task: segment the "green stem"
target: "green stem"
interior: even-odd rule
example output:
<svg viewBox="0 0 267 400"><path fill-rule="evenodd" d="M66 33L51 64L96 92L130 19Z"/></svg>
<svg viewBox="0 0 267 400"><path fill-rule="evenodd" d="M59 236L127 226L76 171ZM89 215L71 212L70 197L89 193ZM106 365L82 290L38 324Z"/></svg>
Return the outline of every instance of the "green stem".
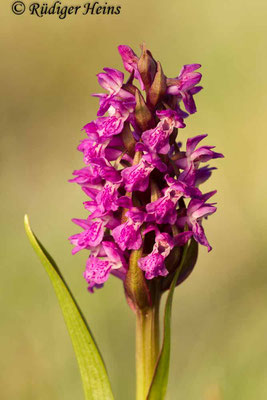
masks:
<svg viewBox="0 0 267 400"><path fill-rule="evenodd" d="M156 295L154 301L154 305L146 310L137 310L136 315L136 400L146 400L146 399L153 375L159 352L159 317L160 295Z"/></svg>

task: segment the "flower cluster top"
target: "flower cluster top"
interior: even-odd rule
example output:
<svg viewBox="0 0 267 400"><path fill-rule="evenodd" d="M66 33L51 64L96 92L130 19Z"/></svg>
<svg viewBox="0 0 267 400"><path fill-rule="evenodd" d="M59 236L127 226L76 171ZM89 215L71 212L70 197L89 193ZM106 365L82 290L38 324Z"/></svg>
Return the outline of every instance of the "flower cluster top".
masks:
<svg viewBox="0 0 267 400"><path fill-rule="evenodd" d="M70 237L70 241L74 245L73 254L83 249L90 250L84 275L91 291L102 286L111 273L124 281L129 267L129 261L132 252L139 250L138 266L143 271L146 282L155 278L164 280L173 269L174 261L181 257L181 250L190 238L212 250L202 227L202 220L216 211L216 206L208 201L215 192L202 193L198 187L209 178L214 168L203 164L212 159L224 156L214 151L214 147L200 144L207 135L201 135L188 139L184 150L177 138L179 129L185 128L185 119L191 114L196 112L194 97L203 87L198 86L201 79L200 64L184 65L177 78L167 78L164 74L160 63L155 61L150 51L143 44L140 59L129 46L122 45L118 47L125 70L130 74L126 81L123 73L115 69L104 68L104 72L98 74L98 82L106 92L92 95L99 98L100 106L95 120L84 126L83 130L86 136L79 144L78 150L82 152L85 167L73 172L74 177L71 181L79 184L88 197L83 206L89 213L88 219L72 219L82 228L81 232Z"/></svg>

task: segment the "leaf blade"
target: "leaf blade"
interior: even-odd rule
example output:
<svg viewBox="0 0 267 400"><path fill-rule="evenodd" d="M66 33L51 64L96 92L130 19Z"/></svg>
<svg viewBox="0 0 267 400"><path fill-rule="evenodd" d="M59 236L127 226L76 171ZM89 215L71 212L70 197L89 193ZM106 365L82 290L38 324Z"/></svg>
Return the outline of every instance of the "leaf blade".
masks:
<svg viewBox="0 0 267 400"><path fill-rule="evenodd" d="M169 372L170 356L171 322L171 315L173 296L177 281L186 261L188 253L195 244L194 238L192 239L190 245L185 247L180 265L177 269L171 284L167 298L165 306L164 319L164 334L162 347L159 356L152 381L149 390L147 397L147 400L163 400L165 396L167 389L168 380Z"/></svg>
<svg viewBox="0 0 267 400"><path fill-rule="evenodd" d="M78 363L82 379L84 390L86 400L96 400L100 399L109 400L114 400L106 369L101 355L99 351L85 319L82 314L75 300L55 262L32 231L30 226L28 216L25 214L24 222L26 234L33 248L44 267L50 279L56 293L72 342Z"/></svg>

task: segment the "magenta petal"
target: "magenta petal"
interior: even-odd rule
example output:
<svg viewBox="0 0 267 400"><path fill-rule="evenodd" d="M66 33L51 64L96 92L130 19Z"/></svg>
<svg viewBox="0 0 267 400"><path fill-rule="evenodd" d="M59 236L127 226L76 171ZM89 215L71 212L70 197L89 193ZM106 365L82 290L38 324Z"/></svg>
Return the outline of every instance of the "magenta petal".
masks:
<svg viewBox="0 0 267 400"><path fill-rule="evenodd" d="M173 127L168 124L168 122L161 121L156 127L156 128L148 130L143 132L142 137L142 139L145 145L151 150L158 153L163 154L167 154L170 148L169 140L169 136L170 136L173 130Z"/></svg>
<svg viewBox="0 0 267 400"><path fill-rule="evenodd" d="M141 235L138 229L135 229L133 225L128 223L125 223L118 226L112 231L112 235L119 247L124 251L127 249L131 249L136 250L140 248L142 244L142 240Z"/></svg>
<svg viewBox="0 0 267 400"><path fill-rule="evenodd" d="M151 215L151 219L159 224L165 223L174 224L177 218L176 206L176 202L174 202L169 198L166 196L164 196L153 202L146 205L146 209L149 214Z"/></svg>
<svg viewBox="0 0 267 400"><path fill-rule="evenodd" d="M203 88L202 86L196 86L190 89L190 91L191 95L194 95L200 92Z"/></svg>
<svg viewBox="0 0 267 400"><path fill-rule="evenodd" d="M195 71L195 70L200 68L201 66L201 64L200 64L194 63L196 64L190 64L184 65L180 72L179 77L180 77L186 73L189 73Z"/></svg>
<svg viewBox="0 0 267 400"><path fill-rule="evenodd" d="M138 57L130 47L125 45L120 45L119 47L118 45L118 50L122 58L123 64L124 64L124 68L129 72L132 72L132 70L136 70L137 68Z"/></svg>
<svg viewBox="0 0 267 400"><path fill-rule="evenodd" d="M99 84L106 90L110 92L111 93L117 93L120 89L123 83L124 75L123 73L117 70L113 69L105 68L106 73L101 73L97 75Z"/></svg>
<svg viewBox="0 0 267 400"><path fill-rule="evenodd" d="M196 112L197 111L195 102L193 96L190 91L181 92L182 97L185 108L188 112L188 113L192 114Z"/></svg>
<svg viewBox="0 0 267 400"><path fill-rule="evenodd" d="M209 192L202 195L203 202L204 200L205 202L210 198L217 193L217 190L216 190Z"/></svg>
<svg viewBox="0 0 267 400"><path fill-rule="evenodd" d="M91 255L88 259L87 261L86 268L84 273L84 277L86 280L91 286L91 288L95 284L103 284L108 278L112 265L108 260L103 260Z"/></svg>
<svg viewBox="0 0 267 400"><path fill-rule="evenodd" d="M131 208L132 206L132 201L130 197L126 196L121 196L117 201L117 205L124 208Z"/></svg>
<svg viewBox="0 0 267 400"><path fill-rule="evenodd" d="M119 86L121 86L123 82L124 78L124 74L120 71L115 69L108 68L104 68L104 70L113 81Z"/></svg>
<svg viewBox="0 0 267 400"><path fill-rule="evenodd" d="M199 142L203 140L203 139L209 135L205 134L203 135L199 135L192 138L187 139L186 150L187 155L188 155L192 154Z"/></svg>
<svg viewBox="0 0 267 400"><path fill-rule="evenodd" d="M204 167L197 169L195 175L195 185L198 186L203 183L209 179L212 173L212 171L218 169L214 167L204 166Z"/></svg>
<svg viewBox="0 0 267 400"><path fill-rule="evenodd" d="M211 252L212 248L209 243L205 235L204 230L201 224L196 222L197 223L194 223L192 227L193 233L193 235L196 241L202 245L206 246L208 249L209 252L210 250Z"/></svg>
<svg viewBox="0 0 267 400"><path fill-rule="evenodd" d="M192 236L193 234L193 232L191 231L186 231L179 234L174 237L174 241L176 246L184 246Z"/></svg>
<svg viewBox="0 0 267 400"><path fill-rule="evenodd" d="M91 223L87 220L74 218L73 217L72 222L81 227L84 229L88 229L88 228L90 224Z"/></svg>
<svg viewBox="0 0 267 400"><path fill-rule="evenodd" d="M140 85L142 90L144 90L144 85L142 81L141 76L138 70L138 58L134 51L128 46L124 45L120 45L119 47L118 45L118 50L122 58L123 63L124 67L127 71L131 73L133 70L134 72L134 77L139 80Z"/></svg>
<svg viewBox="0 0 267 400"><path fill-rule="evenodd" d="M108 258L113 264L113 268L115 268L117 269L122 267L125 266L125 261L123 257L123 253L120 250L115 243L108 241L103 241L102 244L102 246Z"/></svg>
<svg viewBox="0 0 267 400"><path fill-rule="evenodd" d="M207 217L209 215L214 214L212 213L216 212L216 207L215 207L211 205L207 204L202 206L197 210L195 211L191 214L193 219L198 219L203 217Z"/></svg>
<svg viewBox="0 0 267 400"><path fill-rule="evenodd" d="M165 259L161 254L157 253L152 253L147 256L143 258L141 258L138 262L139 267L145 272L145 278L149 280L154 278L158 276L164 276L168 275L168 271L165 266L164 261Z"/></svg>
<svg viewBox="0 0 267 400"><path fill-rule="evenodd" d="M188 214L192 215L192 213L193 213L201 207L204 203L203 197L202 199L197 199L193 198L193 200L192 198L188 205Z"/></svg>
<svg viewBox="0 0 267 400"><path fill-rule="evenodd" d="M154 168L153 166L149 165L146 161L142 160L138 164L131 167L125 168L122 172L122 177L125 183L125 187L126 191L131 192L135 190L144 191L147 189L149 182L149 177L150 173Z"/></svg>
<svg viewBox="0 0 267 400"><path fill-rule="evenodd" d="M190 89L197 84L198 84L202 77L201 73L190 72L192 73L188 73L183 77L181 77L180 81L180 85L179 89L182 91L185 91Z"/></svg>

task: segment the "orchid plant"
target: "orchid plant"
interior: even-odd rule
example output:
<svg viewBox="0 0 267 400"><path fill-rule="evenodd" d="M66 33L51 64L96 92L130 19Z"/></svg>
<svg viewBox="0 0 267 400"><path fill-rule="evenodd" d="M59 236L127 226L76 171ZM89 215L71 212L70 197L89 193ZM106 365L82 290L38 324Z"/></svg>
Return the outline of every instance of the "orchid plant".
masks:
<svg viewBox="0 0 267 400"><path fill-rule="evenodd" d="M170 355L170 329L172 300L175 287L183 282L193 270L197 260L199 244L211 249L201 222L216 211L215 203L208 201L217 191L205 193L198 188L209 178L215 168L202 164L224 155L213 150L214 146L199 145L208 135L199 135L188 139L183 150L179 131L185 128L185 120L196 111L194 96L203 88L198 85L201 79L200 64L184 65L177 78L166 78L161 65L154 58L144 44L139 58L129 46L122 45L118 48L125 70L130 74L125 81L124 73L116 69L104 68L104 72L97 75L99 84L107 92L93 95L99 99L100 106L95 120L84 126L83 131L86 136L79 144L78 150L83 153L84 167L74 171L71 181L79 184L87 197L84 206L90 215L85 219L72 219L83 230L70 237L73 255L81 250L89 251L84 274L90 293L102 287L111 274L122 281L127 302L136 316L136 400L162 400L165 396L168 378ZM86 399L113 399L111 387L101 355L87 325L56 264L32 232L26 215L25 221L26 231L35 250L41 259L53 283L71 336L81 372ZM160 342L160 300L164 291L168 291L162 328L163 338Z"/></svg>

